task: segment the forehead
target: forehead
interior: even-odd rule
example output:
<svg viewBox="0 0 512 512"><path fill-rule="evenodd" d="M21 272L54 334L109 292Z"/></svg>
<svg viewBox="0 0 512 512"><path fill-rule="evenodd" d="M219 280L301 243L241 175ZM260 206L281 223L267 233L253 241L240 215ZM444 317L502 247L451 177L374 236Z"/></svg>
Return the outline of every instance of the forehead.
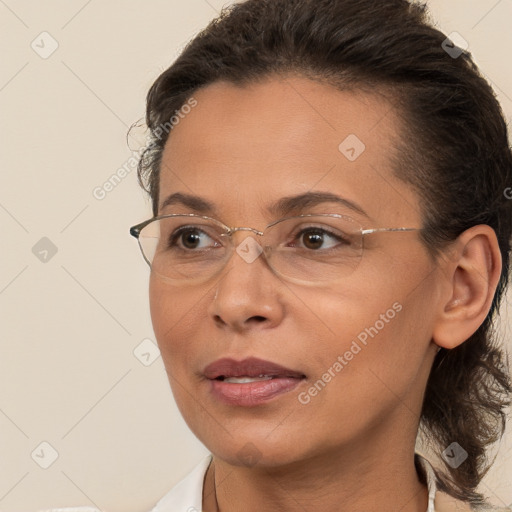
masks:
<svg viewBox="0 0 512 512"><path fill-rule="evenodd" d="M333 192L366 204L372 211L382 208L407 208L417 201L409 187L392 176L391 158L401 121L389 103L382 96L344 91L297 76L271 78L242 87L219 81L194 93L197 105L173 128L164 150L160 181L160 205L170 193L179 192L198 195L223 204L225 215L262 215L265 204L277 199L314 190Z"/></svg>

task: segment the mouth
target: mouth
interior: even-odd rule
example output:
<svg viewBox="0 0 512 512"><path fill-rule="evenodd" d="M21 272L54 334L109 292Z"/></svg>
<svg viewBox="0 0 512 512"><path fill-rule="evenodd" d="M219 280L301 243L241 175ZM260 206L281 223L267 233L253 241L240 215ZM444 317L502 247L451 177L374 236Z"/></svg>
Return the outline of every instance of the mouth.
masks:
<svg viewBox="0 0 512 512"><path fill-rule="evenodd" d="M278 378L277 376L270 376L262 374L256 377L243 376L237 377L230 377L220 376L215 379L221 381L229 383L245 384L247 383L256 382Z"/></svg>
<svg viewBox="0 0 512 512"><path fill-rule="evenodd" d="M214 397L226 404L240 406L255 406L271 400L292 390L307 377L302 372L290 369L275 363L255 358L249 358L239 361L233 359L225 358L216 361L207 366L202 373L211 382L210 389Z"/></svg>
<svg viewBox="0 0 512 512"><path fill-rule="evenodd" d="M271 362L255 358L248 358L241 361L237 361L233 359L225 358L216 361L207 366L203 372L206 378L213 380L218 380L226 382L245 383L278 378L295 378L300 379L306 376L302 373ZM243 380L247 382L240 382Z"/></svg>

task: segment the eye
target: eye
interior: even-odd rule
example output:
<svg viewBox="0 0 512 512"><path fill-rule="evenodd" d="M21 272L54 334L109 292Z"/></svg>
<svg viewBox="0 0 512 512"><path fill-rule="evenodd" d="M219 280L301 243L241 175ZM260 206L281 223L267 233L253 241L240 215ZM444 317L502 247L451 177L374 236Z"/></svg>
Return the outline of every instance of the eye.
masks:
<svg viewBox="0 0 512 512"><path fill-rule="evenodd" d="M220 243L215 241L213 237L208 234L205 230L195 226L184 226L173 231L169 237L167 246L169 249L176 248L184 250L189 250L206 249L212 247L217 247L221 245Z"/></svg>
<svg viewBox="0 0 512 512"><path fill-rule="evenodd" d="M329 230L319 227L309 227L302 230L294 236L293 240L299 240L301 247L311 250L317 250L321 249L326 250L339 246L349 245L349 238L340 233L336 234Z"/></svg>

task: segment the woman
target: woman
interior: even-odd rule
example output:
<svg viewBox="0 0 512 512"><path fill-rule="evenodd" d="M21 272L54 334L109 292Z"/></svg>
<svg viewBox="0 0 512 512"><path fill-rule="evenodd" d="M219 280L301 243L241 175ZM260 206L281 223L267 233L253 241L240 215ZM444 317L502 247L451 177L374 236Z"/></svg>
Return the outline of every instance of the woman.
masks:
<svg viewBox="0 0 512 512"><path fill-rule="evenodd" d="M476 489L489 465L485 453L503 433L512 388L504 352L492 332L493 320L508 279L511 224L512 159L503 115L490 87L477 70L469 55L428 24L425 7L401 0L249 0L230 7L191 42L176 61L153 84L147 98L147 122L152 139L140 162L139 178L152 197L154 218L131 229L151 267L150 300L153 326L176 402L189 427L212 454L156 505L154 512L215 511L424 511L487 510L487 499Z"/></svg>

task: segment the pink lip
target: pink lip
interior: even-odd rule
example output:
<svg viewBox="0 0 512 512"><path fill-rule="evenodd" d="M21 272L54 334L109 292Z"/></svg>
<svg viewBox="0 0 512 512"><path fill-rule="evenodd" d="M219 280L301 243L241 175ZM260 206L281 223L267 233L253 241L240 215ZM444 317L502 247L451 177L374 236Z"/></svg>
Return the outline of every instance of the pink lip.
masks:
<svg viewBox="0 0 512 512"><path fill-rule="evenodd" d="M215 379L219 377L256 377L263 374L264 375L275 377L289 377L300 378L305 376L302 373L262 359L252 357L239 361L229 358L220 359L210 364L203 370L203 374L210 379Z"/></svg>
<svg viewBox="0 0 512 512"><path fill-rule="evenodd" d="M255 358L249 358L239 361L233 359L225 358L216 361L205 368L202 374L210 380L210 390L216 398L227 404L249 407L259 405L293 389L306 377L302 373L271 362ZM233 377L257 377L261 375L273 377L271 379L248 383L236 383L226 382L222 379Z"/></svg>

